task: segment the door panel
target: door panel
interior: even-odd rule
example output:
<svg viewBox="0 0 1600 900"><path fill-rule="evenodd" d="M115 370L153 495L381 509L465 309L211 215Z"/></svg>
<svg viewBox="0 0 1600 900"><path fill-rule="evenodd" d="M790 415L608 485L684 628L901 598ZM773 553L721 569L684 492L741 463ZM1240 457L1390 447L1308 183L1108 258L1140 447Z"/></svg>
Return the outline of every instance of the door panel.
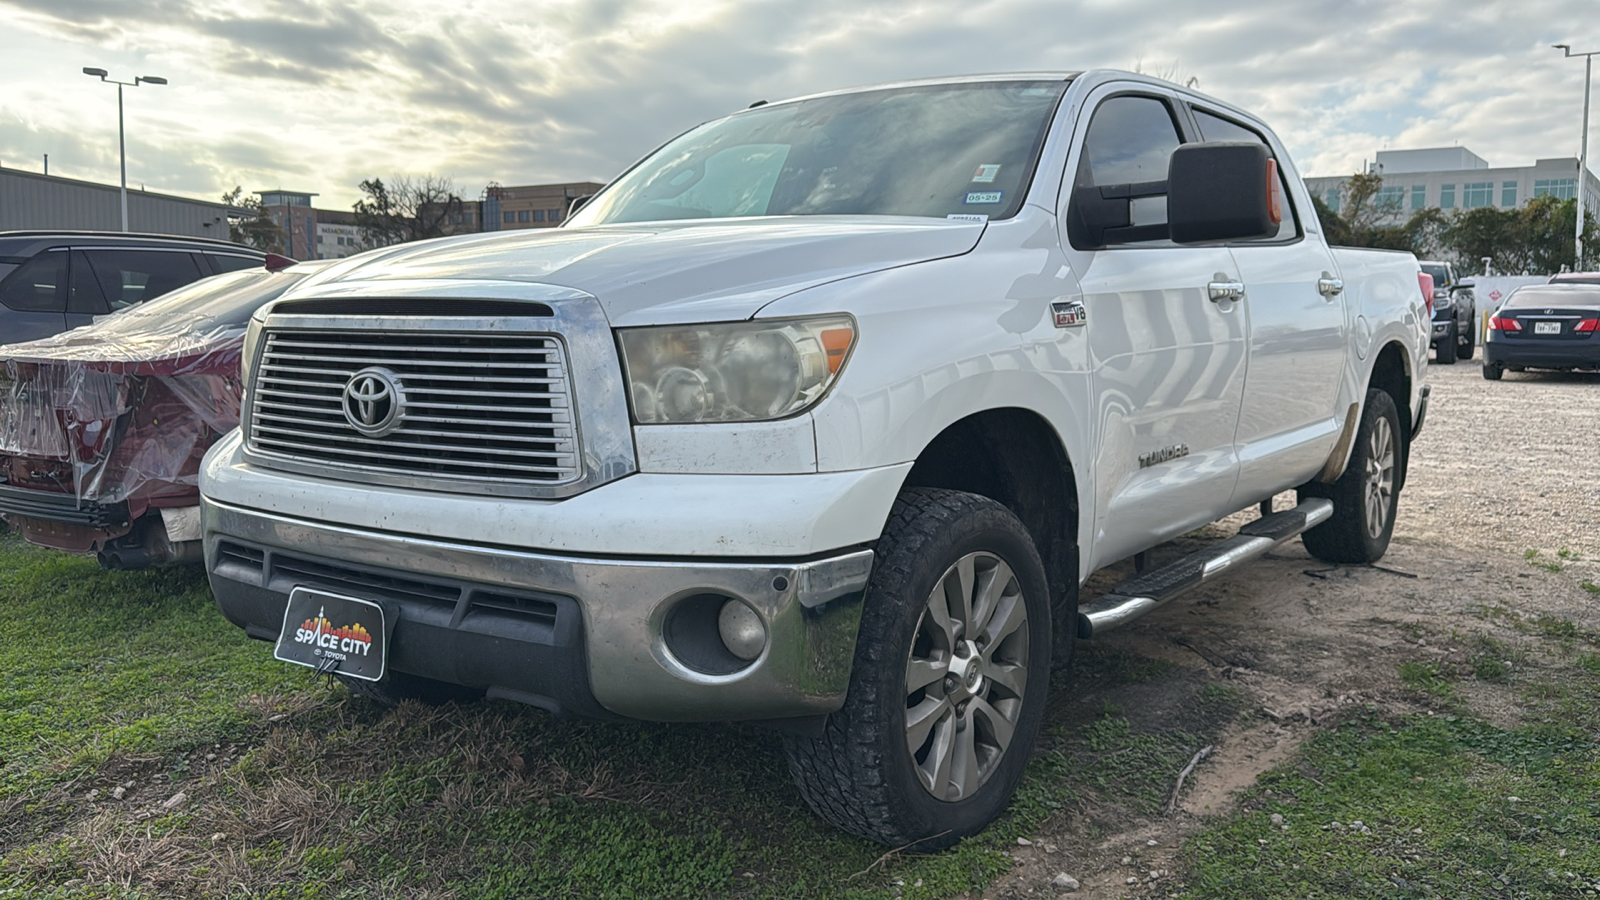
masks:
<svg viewBox="0 0 1600 900"><path fill-rule="evenodd" d="M1232 281L1232 261L1225 248L1162 247L1096 252L1081 281L1087 313L1094 397L1100 443L1098 457L1094 565L1101 565L1175 537L1228 513L1238 471L1234 440L1245 382L1245 321L1236 301L1211 302L1206 285L1219 276Z"/></svg>

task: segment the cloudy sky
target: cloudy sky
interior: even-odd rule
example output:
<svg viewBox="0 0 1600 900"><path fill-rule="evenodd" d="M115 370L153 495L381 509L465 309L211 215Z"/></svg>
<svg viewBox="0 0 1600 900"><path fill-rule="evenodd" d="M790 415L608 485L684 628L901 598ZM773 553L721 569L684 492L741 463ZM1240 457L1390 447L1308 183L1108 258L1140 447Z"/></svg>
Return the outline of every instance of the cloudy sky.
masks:
<svg viewBox="0 0 1600 900"><path fill-rule="evenodd" d="M1595 0L1412 0L1401 3L1354 0L925 0L398 0L335 2L304 0L0 0L0 165L38 171L47 152L53 174L115 183L117 172L115 90L79 72L84 65L106 68L116 77L164 75L172 84L128 90L129 185L210 198L233 186L319 192L318 206L349 208L364 177L430 173L452 178L462 195L476 198L485 184L606 179L684 127L764 99L908 77L1030 69L1127 68L1197 82L1200 89L1253 110L1272 122L1306 176L1351 173L1377 149L1465 145L1498 166L1578 153L1583 64L1549 48L1555 42L1600 51L1600 11Z"/></svg>

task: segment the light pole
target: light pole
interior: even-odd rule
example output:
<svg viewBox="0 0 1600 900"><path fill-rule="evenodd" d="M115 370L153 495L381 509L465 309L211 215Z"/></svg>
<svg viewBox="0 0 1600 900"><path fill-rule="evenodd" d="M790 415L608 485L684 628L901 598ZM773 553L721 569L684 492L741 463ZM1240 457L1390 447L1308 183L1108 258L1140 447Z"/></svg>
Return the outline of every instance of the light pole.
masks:
<svg viewBox="0 0 1600 900"><path fill-rule="evenodd" d="M1583 239L1587 166L1587 147L1592 60L1600 51L1593 51L1585 53L1573 53L1569 45L1555 44L1554 48L1563 50L1565 59L1580 56L1585 58L1584 103L1576 195L1575 257L1573 270L1578 271L1582 268L1583 254Z"/></svg>
<svg viewBox="0 0 1600 900"><path fill-rule="evenodd" d="M122 82L109 79L107 70L93 67L83 67L83 74L98 77L104 82L118 85L118 107L119 149L121 176L121 229L124 233L129 231L126 179L126 159L123 114L123 86L137 86L142 83L167 85L167 79L156 76L139 76L132 82Z"/></svg>

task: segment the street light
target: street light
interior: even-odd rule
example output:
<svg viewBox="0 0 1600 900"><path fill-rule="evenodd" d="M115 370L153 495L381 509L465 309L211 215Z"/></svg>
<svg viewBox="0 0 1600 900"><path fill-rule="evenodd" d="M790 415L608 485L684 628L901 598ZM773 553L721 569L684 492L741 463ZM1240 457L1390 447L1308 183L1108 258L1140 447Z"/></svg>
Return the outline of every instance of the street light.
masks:
<svg viewBox="0 0 1600 900"><path fill-rule="evenodd" d="M109 79L107 70L93 67L83 67L84 74L100 78L104 82L118 85L118 106L119 150L121 174L121 229L124 233L129 231L126 179L126 160L123 115L123 86L137 86L142 83L165 85L169 82L164 77L152 76L137 76L133 82L122 82Z"/></svg>
<svg viewBox="0 0 1600 900"><path fill-rule="evenodd" d="M1583 239L1587 167L1587 147L1592 60L1600 51L1593 51L1585 53L1573 53L1570 46L1565 44L1555 44L1554 48L1563 50L1565 59L1580 56L1585 58L1584 103L1576 195L1575 257L1573 270L1577 271L1582 267L1583 253Z"/></svg>

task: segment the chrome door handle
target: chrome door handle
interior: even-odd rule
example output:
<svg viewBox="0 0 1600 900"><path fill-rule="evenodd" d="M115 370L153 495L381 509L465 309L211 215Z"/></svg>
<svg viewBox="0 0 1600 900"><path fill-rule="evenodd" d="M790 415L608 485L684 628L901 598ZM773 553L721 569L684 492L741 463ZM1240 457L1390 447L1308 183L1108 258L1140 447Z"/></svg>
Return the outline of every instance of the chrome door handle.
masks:
<svg viewBox="0 0 1600 900"><path fill-rule="evenodd" d="M1245 285L1239 281L1211 281L1208 286L1210 301L1217 302L1228 300L1239 300L1244 297Z"/></svg>
<svg viewBox="0 0 1600 900"><path fill-rule="evenodd" d="M1318 288L1320 293L1331 299L1332 297L1342 293L1344 286L1342 279L1325 275L1318 280Z"/></svg>

